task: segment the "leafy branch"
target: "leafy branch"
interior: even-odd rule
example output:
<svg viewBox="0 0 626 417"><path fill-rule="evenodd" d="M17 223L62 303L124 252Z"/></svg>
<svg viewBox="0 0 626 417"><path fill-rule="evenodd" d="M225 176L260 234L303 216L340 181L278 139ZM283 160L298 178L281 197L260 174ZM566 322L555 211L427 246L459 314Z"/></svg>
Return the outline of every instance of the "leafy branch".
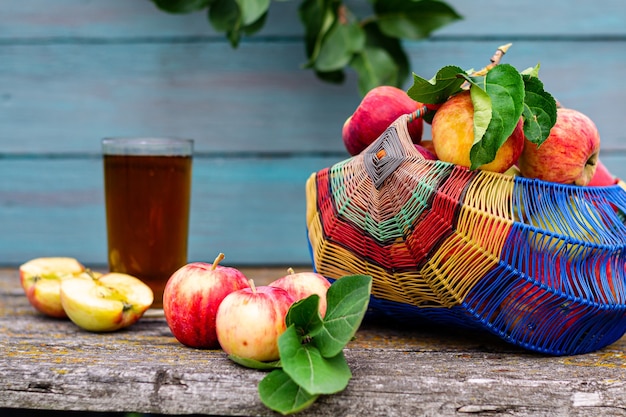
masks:
<svg viewBox="0 0 626 417"><path fill-rule="evenodd" d="M379 85L401 86L410 74L409 61L402 42L406 40L420 40L428 37L435 31L462 18L455 10L443 1L433 0L369 0L371 6L368 15L361 16L343 0L300 0L299 17L304 29L304 47L307 59L303 67L313 71L322 80L333 83L342 83L345 79L346 68L350 67L358 75L358 87L361 95ZM264 27L272 4L271 0L152 0L159 9L171 13L206 12L210 25L219 33L223 33L233 48L237 48L243 37L255 35Z"/></svg>

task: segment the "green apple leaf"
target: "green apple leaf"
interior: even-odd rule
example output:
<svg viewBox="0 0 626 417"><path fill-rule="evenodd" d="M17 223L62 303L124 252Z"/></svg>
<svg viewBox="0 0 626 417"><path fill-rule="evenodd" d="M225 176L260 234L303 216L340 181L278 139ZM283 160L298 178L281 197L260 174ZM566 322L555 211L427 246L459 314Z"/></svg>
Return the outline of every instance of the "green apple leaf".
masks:
<svg viewBox="0 0 626 417"><path fill-rule="evenodd" d="M445 66L439 70L435 76L431 79L427 80L413 73L413 85L408 89L407 94L413 99L421 103L430 104L437 104L445 102L451 96L461 91L461 87L465 81L464 77L466 73L462 68L455 66Z"/></svg>
<svg viewBox="0 0 626 417"><path fill-rule="evenodd" d="M365 33L362 27L355 22L345 24L336 19L334 24L323 39L320 45L319 52L314 61L314 68L319 71L325 72L338 70L344 68L352 59L354 54L362 50L365 44Z"/></svg>
<svg viewBox="0 0 626 417"><path fill-rule="evenodd" d="M416 40L428 37L432 32L444 26L461 19L461 17L454 9L444 2L431 0L412 1L402 0L383 0L374 3L374 10L377 16L376 21L382 32L389 36L404 39Z"/></svg>
<svg viewBox="0 0 626 417"><path fill-rule="evenodd" d="M323 323L323 327L312 339L323 357L330 358L338 355L349 341L353 338L361 323L369 304L373 277L364 275L349 275L336 280L329 288L326 295L327 301L327 308Z"/></svg>
<svg viewBox="0 0 626 417"><path fill-rule="evenodd" d="M473 104L478 107L483 114L478 114L478 118L474 117L474 131L479 133L484 131L483 137L475 137L470 154L471 169L475 169L494 160L497 151L512 133L522 115L525 92L523 79L519 72L512 66L508 64L500 64L491 69L485 76L478 79L467 77L471 83L470 92L474 89L483 89L491 101L491 116L486 127L487 118L483 117L487 104L483 92L475 91L471 93Z"/></svg>
<svg viewBox="0 0 626 417"><path fill-rule="evenodd" d="M281 361L284 370L296 384L312 395L336 393L345 389L352 375L349 367L341 351L333 357L324 357L314 343L309 343L299 335L295 326L291 325L280 337L278 342Z"/></svg>
<svg viewBox="0 0 626 417"><path fill-rule="evenodd" d="M264 362L248 358L244 358L236 355L231 354L227 357L234 362L242 366L253 369L262 370L267 370L274 369L282 367L281 366L280 360L267 362Z"/></svg>
<svg viewBox="0 0 626 417"><path fill-rule="evenodd" d="M557 112L557 108L556 101L552 95L544 90L543 84L536 76L523 74L523 79L526 93L524 99L524 108L523 112L524 124L524 133L527 140L537 145L541 145L548 137L552 128L556 122Z"/></svg>
<svg viewBox="0 0 626 417"><path fill-rule="evenodd" d="M308 68L312 67L320 52L323 40L326 36L337 20L335 11L331 2L327 1L309 0L303 0L298 9L300 19L304 27L304 39L306 54L309 60L305 67Z"/></svg>
<svg viewBox="0 0 626 417"><path fill-rule="evenodd" d="M269 408L284 415L295 413L303 410L313 404L319 395L312 395L305 391L302 387L295 383L287 373L282 370L278 369L269 373L265 378L261 380L258 386L259 396L263 404Z"/></svg>
<svg viewBox="0 0 626 417"><path fill-rule="evenodd" d="M363 50L356 54L350 64L358 75L358 88L361 95L363 96L374 87L378 85L394 85L398 77L398 67L392 56L383 48L371 46L366 46Z"/></svg>
<svg viewBox="0 0 626 417"><path fill-rule="evenodd" d="M323 326L323 322L319 312L319 302L320 298L317 294L313 294L308 297L293 304L288 311L285 320L287 328L293 324L300 335L306 335L311 336L317 333Z"/></svg>

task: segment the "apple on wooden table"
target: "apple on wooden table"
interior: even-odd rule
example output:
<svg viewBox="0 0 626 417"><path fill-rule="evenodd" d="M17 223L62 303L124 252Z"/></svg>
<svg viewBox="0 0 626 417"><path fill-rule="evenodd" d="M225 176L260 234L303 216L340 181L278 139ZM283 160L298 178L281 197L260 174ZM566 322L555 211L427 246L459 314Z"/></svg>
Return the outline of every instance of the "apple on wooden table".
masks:
<svg viewBox="0 0 626 417"><path fill-rule="evenodd" d="M212 263L198 262L193 262L182 267L171 276L166 285L163 298L163 309L168 326L177 340L187 346L197 348L214 348L219 347L216 330L216 317L219 306L227 295L235 291L249 287L248 279L238 269L219 265L224 258L224 254L220 253Z"/></svg>
<svg viewBox="0 0 626 417"><path fill-rule="evenodd" d="M327 307L326 294L331 284L323 275L310 271L296 273L292 268L288 268L288 274L270 283L269 286L281 288L287 291L292 298L294 302L304 299L311 295L315 294L319 296L319 310L321 317L324 317Z"/></svg>
<svg viewBox="0 0 626 417"><path fill-rule="evenodd" d="M153 292L147 285L137 278L128 274L111 272L91 279L71 278L62 281L60 293L62 306L72 322L83 329L94 332L111 332L131 325L139 320L147 309L152 305L154 298Z"/></svg>
<svg viewBox="0 0 626 417"><path fill-rule="evenodd" d="M256 287L251 280L251 286L231 293L224 298L218 309L216 319L216 328L218 341L223 350L230 355L262 362L279 360L278 339L286 330L285 317L294 300L284 288L269 286L262 286Z"/></svg>
<svg viewBox="0 0 626 417"><path fill-rule="evenodd" d="M63 318L67 317L61 303L60 294L61 282L65 279L75 277L90 278L86 269L76 258L66 257L40 257L28 261L19 266L19 271L20 281L28 300L33 307L40 312L48 316L59 318Z"/></svg>

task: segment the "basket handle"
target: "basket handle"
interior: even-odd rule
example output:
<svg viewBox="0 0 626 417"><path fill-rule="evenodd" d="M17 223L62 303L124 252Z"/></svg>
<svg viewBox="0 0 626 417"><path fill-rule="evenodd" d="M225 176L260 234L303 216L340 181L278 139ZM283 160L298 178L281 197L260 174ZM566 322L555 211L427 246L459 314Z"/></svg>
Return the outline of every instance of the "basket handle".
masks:
<svg viewBox="0 0 626 417"><path fill-rule="evenodd" d="M408 124L423 116L427 110L426 106L423 107L410 114L404 114L397 119L371 144L362 152L364 167L370 178L377 189L383 184L387 177L393 173L398 167L408 156L415 157L419 159L426 159L415 148L408 131Z"/></svg>

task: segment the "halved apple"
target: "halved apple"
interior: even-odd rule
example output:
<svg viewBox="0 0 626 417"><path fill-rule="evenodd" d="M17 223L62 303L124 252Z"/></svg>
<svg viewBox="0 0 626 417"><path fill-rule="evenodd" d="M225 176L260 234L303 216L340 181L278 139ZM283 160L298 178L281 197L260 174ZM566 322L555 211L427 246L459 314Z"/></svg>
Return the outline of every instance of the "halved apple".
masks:
<svg viewBox="0 0 626 417"><path fill-rule="evenodd" d="M67 317L61 304L60 297L60 291L61 281L68 278L77 277L88 278L88 273L85 267L76 259L69 257L41 257L30 260L19 267L20 282L25 292L27 298L33 307L40 312L51 317L63 318Z"/></svg>
<svg viewBox="0 0 626 417"><path fill-rule="evenodd" d="M131 325L138 321L153 302L154 297L151 289L139 279L130 275L121 273L108 273L99 277L88 280L77 278L63 280L61 284L60 297L63 308L72 322L83 329L94 332L105 332L114 331Z"/></svg>

